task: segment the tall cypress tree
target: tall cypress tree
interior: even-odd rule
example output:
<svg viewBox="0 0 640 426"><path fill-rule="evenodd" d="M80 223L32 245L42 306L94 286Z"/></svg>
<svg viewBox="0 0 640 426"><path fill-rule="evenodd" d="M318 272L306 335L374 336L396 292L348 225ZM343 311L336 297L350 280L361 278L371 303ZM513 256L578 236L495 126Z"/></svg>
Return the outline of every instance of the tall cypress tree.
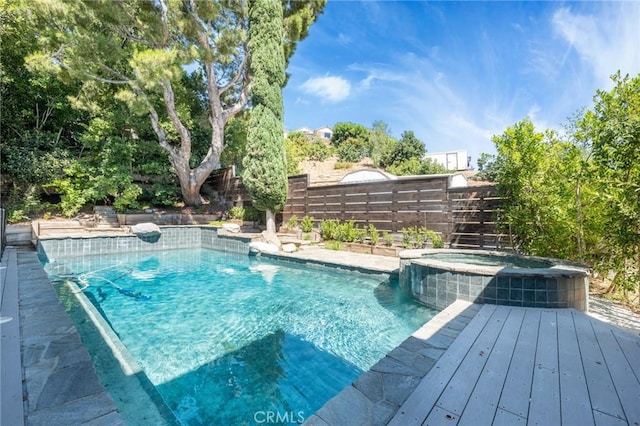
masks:
<svg viewBox="0 0 640 426"><path fill-rule="evenodd" d="M246 155L244 162L243 182L248 191L255 209L266 211L267 225L267 232L275 233L275 213L283 208L287 197L287 173L284 136L282 88L286 81L285 66L282 0L251 0L249 8L249 41L248 46L251 53L250 72L252 79L250 97L252 108L247 136Z"/></svg>

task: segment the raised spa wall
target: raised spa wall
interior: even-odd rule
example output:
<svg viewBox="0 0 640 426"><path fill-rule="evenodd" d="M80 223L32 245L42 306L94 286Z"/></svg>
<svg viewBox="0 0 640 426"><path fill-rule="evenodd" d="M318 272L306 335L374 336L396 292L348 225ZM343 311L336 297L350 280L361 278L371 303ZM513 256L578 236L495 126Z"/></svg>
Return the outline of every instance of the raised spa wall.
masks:
<svg viewBox="0 0 640 426"><path fill-rule="evenodd" d="M400 266L399 285L414 298L425 305L438 309L444 309L458 299L478 303L545 308L574 308L580 311L588 312L588 271L575 265L555 263L553 267L542 269L504 268L486 267L467 264L429 261L427 255L437 250L408 250L400 253ZM463 251L468 253L477 251Z"/></svg>
<svg viewBox="0 0 640 426"><path fill-rule="evenodd" d="M141 235L131 234L103 236L71 237L40 237L37 244L38 256L42 259L50 261L54 259L68 257L120 253L129 253L194 248L205 248L246 255L249 251L250 238L234 235L229 235L217 232L219 228L199 226L161 226L161 234Z"/></svg>

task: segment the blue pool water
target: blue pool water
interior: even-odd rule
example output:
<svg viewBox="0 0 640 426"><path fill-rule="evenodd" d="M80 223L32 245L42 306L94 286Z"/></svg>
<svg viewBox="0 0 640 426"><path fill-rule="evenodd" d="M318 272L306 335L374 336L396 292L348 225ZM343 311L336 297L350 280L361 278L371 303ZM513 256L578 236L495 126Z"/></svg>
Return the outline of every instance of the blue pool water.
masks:
<svg viewBox="0 0 640 426"><path fill-rule="evenodd" d="M202 249L58 259L44 267L53 276L72 277L79 286L88 285L83 293L98 309L136 360L180 423L187 425L233 424L254 424L263 420L264 413L275 412L295 423L310 415L433 316L435 311L413 302L382 276L348 273Z"/></svg>

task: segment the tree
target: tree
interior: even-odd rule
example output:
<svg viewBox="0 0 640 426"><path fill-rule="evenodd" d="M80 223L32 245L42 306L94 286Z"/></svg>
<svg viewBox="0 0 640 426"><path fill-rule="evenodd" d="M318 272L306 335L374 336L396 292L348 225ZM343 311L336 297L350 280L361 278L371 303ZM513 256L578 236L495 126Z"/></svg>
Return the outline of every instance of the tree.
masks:
<svg viewBox="0 0 640 426"><path fill-rule="evenodd" d="M53 71L63 79L80 79L87 87L97 82L116 85L121 88L117 96L128 104L134 113L148 115L158 143L167 154L179 181L184 202L188 205L201 204L199 191L204 181L218 165L224 146L224 129L229 120L245 108L251 81L248 64L251 53L247 43L248 13L245 2L210 2L190 0L128 1L89 0L78 2L57 1L37 2L36 8L49 22L42 26L40 39L45 46L40 54L31 56L31 61L43 70ZM287 59L295 49L296 43L307 35L308 28L325 6L325 0L305 2L284 1L284 20L279 20L285 33L283 41ZM198 147L207 138L203 154L196 156ZM200 101L199 107L194 107L193 99Z"/></svg>
<svg viewBox="0 0 640 426"><path fill-rule="evenodd" d="M576 259L579 253L578 246L577 201L575 195L575 173L582 158L582 152L574 145L559 138L556 132L548 130L538 133L530 119L526 118L507 128L503 134L492 138L497 150L497 156L495 162L498 193L502 197L501 214L500 220L504 229L514 237L514 243L517 249L526 254L571 259Z"/></svg>
<svg viewBox="0 0 640 426"><path fill-rule="evenodd" d="M378 120L374 121L368 137L370 156L375 167L381 167L383 163L383 158L388 158L395 148L398 142L390 136L390 131L389 127L385 122Z"/></svg>
<svg viewBox="0 0 640 426"><path fill-rule="evenodd" d="M354 139L366 145L368 134L368 130L364 126L350 122L339 122L334 125L331 141L332 146L337 148L344 142L350 139Z"/></svg>
<svg viewBox="0 0 640 426"><path fill-rule="evenodd" d="M247 136L247 155L244 162L243 184L247 188L253 205L257 210L266 211L267 233L276 233L275 213L283 208L287 197L287 172L283 122L284 114L282 91L286 79L283 43L283 13L281 0L251 0L249 10L249 47L252 52L250 68L254 80L250 91L252 107Z"/></svg>
<svg viewBox="0 0 640 426"><path fill-rule="evenodd" d="M385 166L397 165L412 158L417 158L420 162L425 153L425 148L423 143L415 135L413 131L404 131L401 135L400 141L395 145L393 149L386 158L383 158L383 162Z"/></svg>
<svg viewBox="0 0 640 426"><path fill-rule="evenodd" d="M611 77L615 85L610 92L598 90L595 97L593 110L587 112L577 126L584 138L590 142L597 181L597 193L601 200L601 213L605 218L604 236L609 246L607 264L618 272L613 284L620 283L629 289L636 288L640 297L640 74L634 78L622 77L619 72Z"/></svg>

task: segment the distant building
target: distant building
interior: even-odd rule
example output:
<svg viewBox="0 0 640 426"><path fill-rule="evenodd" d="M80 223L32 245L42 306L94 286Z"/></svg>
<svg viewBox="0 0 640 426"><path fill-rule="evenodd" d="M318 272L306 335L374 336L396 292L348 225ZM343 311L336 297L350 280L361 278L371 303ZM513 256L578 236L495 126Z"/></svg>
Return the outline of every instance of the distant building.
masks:
<svg viewBox="0 0 640 426"><path fill-rule="evenodd" d="M333 132L332 128L328 127L329 126L326 126L319 128L314 131L315 135L323 139L327 139L329 140L332 138Z"/></svg>
<svg viewBox="0 0 640 426"><path fill-rule="evenodd" d="M424 159L429 159L445 167L449 171L462 171L470 169L470 157L468 157L466 150L460 150L456 151L451 151L425 154Z"/></svg>
<svg viewBox="0 0 640 426"><path fill-rule="evenodd" d="M315 130L305 126L303 126L290 133L297 132L304 134L310 141L315 137L320 138L325 145L329 146L333 133L332 128L327 126L321 127ZM288 133L289 132L285 133L285 138Z"/></svg>

